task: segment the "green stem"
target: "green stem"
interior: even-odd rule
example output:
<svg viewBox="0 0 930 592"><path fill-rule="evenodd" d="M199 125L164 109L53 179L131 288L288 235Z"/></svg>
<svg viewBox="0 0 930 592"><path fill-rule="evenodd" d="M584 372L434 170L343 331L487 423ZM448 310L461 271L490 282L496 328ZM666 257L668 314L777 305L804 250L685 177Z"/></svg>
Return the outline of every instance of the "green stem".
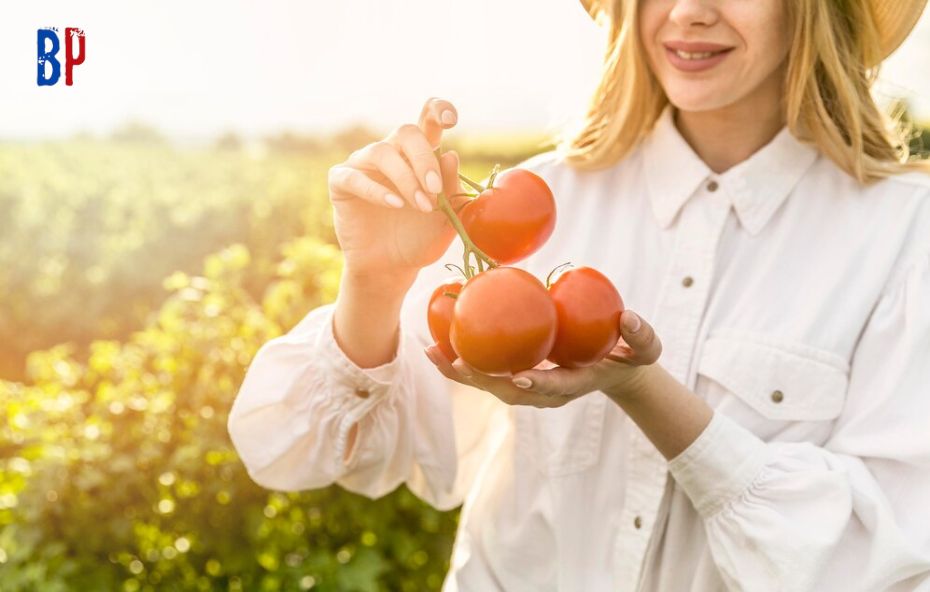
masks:
<svg viewBox="0 0 930 592"><path fill-rule="evenodd" d="M469 255L473 253L478 261L479 268L483 271L482 262L487 263L490 268L497 267L497 263L487 255L473 243L457 215L454 211L443 193L439 193L439 209L444 212L455 230L459 235L465 247L463 255L464 265L465 269L470 271L469 259ZM472 274L466 272L466 278L472 277Z"/></svg>
<svg viewBox="0 0 930 592"><path fill-rule="evenodd" d="M448 200L443 192L438 193L438 202L439 208L445 214L463 242L464 247L463 258L465 274L466 280L474 276L473 268L469 263L470 257L473 253L478 263L479 273L484 270L483 262L487 264L490 269L498 266L498 264L474 244ZM437 159L440 157L440 149L438 146L435 152Z"/></svg>
<svg viewBox="0 0 930 592"><path fill-rule="evenodd" d="M494 181L500 170L500 166L499 163L496 163L489 178L487 188L493 188Z"/></svg>
<svg viewBox="0 0 930 592"><path fill-rule="evenodd" d="M452 268L459 271L463 276L467 276L463 269L456 265L451 263L447 263L443 266L447 269L451 269L449 270L452 271Z"/></svg>
<svg viewBox="0 0 930 592"><path fill-rule="evenodd" d="M460 172L459 174L459 178L474 189L479 192L483 192L486 188L480 184L472 180Z"/></svg>
<svg viewBox="0 0 930 592"><path fill-rule="evenodd" d="M554 273L561 268L567 265L571 265L571 262L566 262L552 269L547 276L545 284L546 289L548 290L550 286L550 281L552 277L553 273Z"/></svg>

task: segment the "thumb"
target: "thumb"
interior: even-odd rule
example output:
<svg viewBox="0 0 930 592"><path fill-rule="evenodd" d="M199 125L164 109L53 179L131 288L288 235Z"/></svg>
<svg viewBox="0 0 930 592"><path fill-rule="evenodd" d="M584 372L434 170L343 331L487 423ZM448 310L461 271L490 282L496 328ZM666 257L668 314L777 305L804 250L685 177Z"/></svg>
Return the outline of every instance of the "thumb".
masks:
<svg viewBox="0 0 930 592"><path fill-rule="evenodd" d="M632 351L633 355L629 356L629 361L638 365L648 365L657 361L662 351L661 343L653 328L638 315L631 310L627 309L621 313L621 334L624 340Z"/></svg>

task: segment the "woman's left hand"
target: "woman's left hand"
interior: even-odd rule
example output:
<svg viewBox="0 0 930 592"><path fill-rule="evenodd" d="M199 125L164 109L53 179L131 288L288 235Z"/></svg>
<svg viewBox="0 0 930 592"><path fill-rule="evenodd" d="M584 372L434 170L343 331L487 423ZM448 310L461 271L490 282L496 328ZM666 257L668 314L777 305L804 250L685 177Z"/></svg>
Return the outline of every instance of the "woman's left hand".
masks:
<svg viewBox="0 0 930 592"><path fill-rule="evenodd" d="M571 369L557 366L545 361L533 369L522 371L511 376L495 376L482 373L469 366L459 357L451 364L434 344L425 349L427 356L445 376L460 383L488 391L509 405L531 405L537 407L559 407L589 392L610 390L614 393L636 392L638 382L645 367L657 361L661 353L661 344L652 327L629 309L621 314L621 337L618 343L604 359L594 365L577 369Z"/></svg>

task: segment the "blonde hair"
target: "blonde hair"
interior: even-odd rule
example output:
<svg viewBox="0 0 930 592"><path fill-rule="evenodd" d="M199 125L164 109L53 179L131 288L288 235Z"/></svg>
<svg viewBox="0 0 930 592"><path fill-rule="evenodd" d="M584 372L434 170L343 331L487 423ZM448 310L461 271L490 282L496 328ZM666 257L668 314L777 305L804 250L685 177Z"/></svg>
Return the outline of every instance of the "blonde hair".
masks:
<svg viewBox="0 0 930 592"><path fill-rule="evenodd" d="M881 56L879 36L866 0L786 0L788 19L791 30L791 46L786 70L784 112L786 124L794 136L813 145L842 169L864 184L898 173L916 170L930 172L930 161L916 159L908 150L913 129L902 120L903 110L887 115L876 104L869 90L878 73L878 66ZM669 101L647 62L637 33L637 0L591 0L598 5L598 21L609 20L608 42L600 81L590 100L585 117L578 131L556 133L556 149L570 165L578 169L591 170L609 166L628 154L646 137Z"/></svg>

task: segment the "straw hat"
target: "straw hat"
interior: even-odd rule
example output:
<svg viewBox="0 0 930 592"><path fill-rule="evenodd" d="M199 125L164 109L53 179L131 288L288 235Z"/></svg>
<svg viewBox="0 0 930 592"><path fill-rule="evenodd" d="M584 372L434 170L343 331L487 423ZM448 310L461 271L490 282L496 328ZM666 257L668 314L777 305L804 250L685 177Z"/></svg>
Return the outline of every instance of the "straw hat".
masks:
<svg viewBox="0 0 930 592"><path fill-rule="evenodd" d="M868 0L880 37L881 53L881 59L885 59L899 46L912 30L919 18L927 3L927 0ZM609 0L579 0L592 18L596 20L598 15Z"/></svg>

